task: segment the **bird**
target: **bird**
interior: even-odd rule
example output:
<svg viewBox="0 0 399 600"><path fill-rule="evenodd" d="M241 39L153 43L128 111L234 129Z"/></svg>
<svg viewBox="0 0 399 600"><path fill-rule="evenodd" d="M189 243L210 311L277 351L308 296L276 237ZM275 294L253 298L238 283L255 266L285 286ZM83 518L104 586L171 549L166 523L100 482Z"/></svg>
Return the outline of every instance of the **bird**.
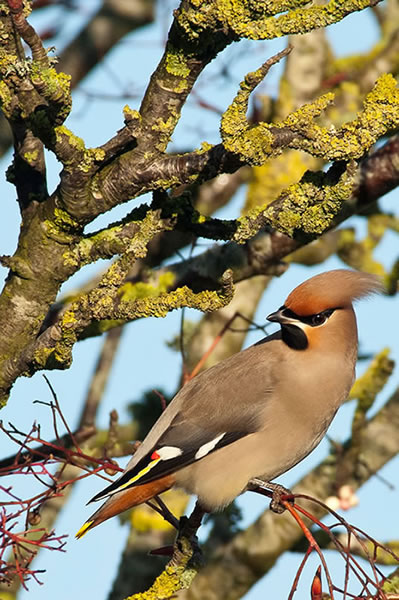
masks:
<svg viewBox="0 0 399 600"><path fill-rule="evenodd" d="M278 310L268 315L269 321L280 325L280 330L222 361L194 377L174 397L131 458L120 477L94 496L89 502L106 500L76 533L77 538L109 518L140 504L175 486L197 496L200 507L209 512L221 510L247 489L250 481L255 478L270 482L304 459L321 441L340 405L345 401L354 382L358 343L357 325L353 301L382 291L382 284L376 276L346 269L337 269L316 275L297 286Z"/></svg>

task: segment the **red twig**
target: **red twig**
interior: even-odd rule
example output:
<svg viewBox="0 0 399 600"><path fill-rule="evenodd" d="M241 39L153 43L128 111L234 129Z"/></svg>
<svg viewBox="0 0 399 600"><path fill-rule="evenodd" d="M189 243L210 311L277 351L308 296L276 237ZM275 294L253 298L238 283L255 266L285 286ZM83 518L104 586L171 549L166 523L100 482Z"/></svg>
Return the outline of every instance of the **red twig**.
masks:
<svg viewBox="0 0 399 600"><path fill-rule="evenodd" d="M323 567L327 580L331 600L335 599L334 598L334 588L330 574L323 554L319 546L314 538L312 534L296 511L295 509L301 509L296 505L294 505L288 501L282 499L281 502L290 513L296 521L302 530L305 536L309 543L309 548L316 551L319 557ZM308 555L310 555L310 551Z"/></svg>
<svg viewBox="0 0 399 600"><path fill-rule="evenodd" d="M297 570L289 595L287 600L292 600L296 591L306 563L313 551L317 552L328 583L329 595L332 600L336 597L336 593L341 594L343 599L353 598L355 600L386 600L387 596L382 588L385 579L384 575L376 565L378 549L384 550L399 563L399 557L389 548L378 542L358 528L351 525L337 513L319 500L304 494L286 494L281 496L280 502L289 512L298 524L309 544L305 554ZM327 535L344 561L345 566L343 587L337 586L332 580L323 552L309 528L305 523L302 516L321 529ZM331 525L327 525L322 522L309 511L292 500L303 499L318 505L335 518L336 522ZM321 583L321 567L319 567L314 577L311 589L311 600L319 600L323 597ZM352 539L356 540L371 570L370 576L354 555L351 545ZM347 540L345 545L338 539L333 530L338 527L343 527L347 533ZM361 587L360 592L355 594L349 591L349 584L352 575ZM272 498L274 492L261 487L252 490ZM366 542L372 545L373 550L369 551Z"/></svg>
<svg viewBox="0 0 399 600"><path fill-rule="evenodd" d="M48 532L43 528L33 528L28 525L36 526L40 521L40 510L49 499L60 496L66 487L81 479L95 474L110 482L110 479L102 474L103 470L112 467L114 471L120 469L107 458L96 458L86 454L78 447L76 440L79 434L73 435L63 415L55 393L49 384L54 401L45 404L51 409L55 441L51 442L42 439L39 428L35 423L28 433L24 433L11 424L7 427L0 423L0 430L11 440L18 445L18 450L13 459L6 459L0 469L0 475L31 475L45 487L35 496L23 499L13 492L11 487L0 486L0 490L6 497L0 513L0 581L10 583L17 576L23 587L27 588L27 582L32 579L40 584L38 575L42 571L31 569L31 563L39 549L63 551L66 535L56 536L53 531ZM77 466L84 472L68 480L60 480L67 464ZM61 437L58 430L58 418L68 433ZM68 448L63 445L66 438L74 445ZM52 467L57 464L61 466L55 473ZM24 524L22 531L20 526L23 518ZM39 448L30 446L39 444ZM89 468L87 464L95 466Z"/></svg>

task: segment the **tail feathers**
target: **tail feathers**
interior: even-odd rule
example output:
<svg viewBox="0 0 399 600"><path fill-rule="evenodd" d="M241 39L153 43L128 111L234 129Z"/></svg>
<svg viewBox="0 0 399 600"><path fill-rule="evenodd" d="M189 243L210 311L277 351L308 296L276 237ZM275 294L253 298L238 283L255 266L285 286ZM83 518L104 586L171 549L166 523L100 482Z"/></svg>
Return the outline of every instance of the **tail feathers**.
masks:
<svg viewBox="0 0 399 600"><path fill-rule="evenodd" d="M98 525L104 521L126 510L143 503L149 500L155 496L171 488L175 482L174 475L168 475L164 477L146 484L136 486L126 489L111 496L105 502L83 525L76 534L75 538L79 539L88 532L87 531Z"/></svg>
<svg viewBox="0 0 399 600"><path fill-rule="evenodd" d="M93 520L89 520L85 522L75 535L76 538L79 539L84 536L87 531L95 525L93 525L94 521Z"/></svg>

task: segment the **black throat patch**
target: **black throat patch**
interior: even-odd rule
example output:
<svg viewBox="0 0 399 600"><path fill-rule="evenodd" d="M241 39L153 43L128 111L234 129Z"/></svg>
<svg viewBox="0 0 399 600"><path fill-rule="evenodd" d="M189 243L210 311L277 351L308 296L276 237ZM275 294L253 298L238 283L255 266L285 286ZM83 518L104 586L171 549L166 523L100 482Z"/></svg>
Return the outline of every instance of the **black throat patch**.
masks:
<svg viewBox="0 0 399 600"><path fill-rule="evenodd" d="M306 335L302 329L294 325L288 324L284 324L281 328L282 336L282 340L291 348L297 350L305 350L308 346L308 340Z"/></svg>

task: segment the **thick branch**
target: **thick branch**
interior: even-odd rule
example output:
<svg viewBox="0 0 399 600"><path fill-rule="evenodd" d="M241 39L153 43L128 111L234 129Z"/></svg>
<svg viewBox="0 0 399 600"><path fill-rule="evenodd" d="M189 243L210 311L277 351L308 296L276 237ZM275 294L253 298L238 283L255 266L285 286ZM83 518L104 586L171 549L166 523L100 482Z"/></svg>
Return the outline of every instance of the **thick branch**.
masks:
<svg viewBox="0 0 399 600"><path fill-rule="evenodd" d="M146 281L156 289L165 274L174 274L167 289L174 289L175 285L190 285L192 289L199 290L218 285L218 280L227 267L232 269L235 282L262 274L279 273L279 261L297 249L310 243L315 237L311 234L302 234L293 238L273 230L266 226L262 226L262 212L253 222L253 232L259 230L258 234L241 245L231 241L222 246L214 246L201 255L159 269L146 276ZM357 183L350 198L346 199L338 213L332 219L327 229L331 230L352 215L368 211L379 197L398 186L399 178L398 158L399 154L399 135L395 135L380 148L362 161L356 176ZM287 197L285 194L268 207L268 214L273 211L277 219L283 219L287 208L286 201ZM219 235L225 231L225 227L233 227L234 221L214 223L214 234ZM309 198L311 208L313 198ZM197 233L201 232L199 226Z"/></svg>
<svg viewBox="0 0 399 600"><path fill-rule="evenodd" d="M135 298L139 292L143 294L143 284L149 296L149 302L164 303L163 295L187 286L195 293L200 294L206 290L220 288L220 279L227 268L232 270L235 283L257 275L274 274L281 274L286 267L279 262L295 250L311 242L314 238L313 234L302 234L294 239L267 227L262 229L262 220L255 221L260 232L242 245L231 241L223 246L214 246L201 255L146 273L144 279L140 282L133 281L124 283L124 293L126 297ZM341 210L330 223L329 229L333 228L353 214L367 210L377 199L379 191L383 193L397 186L399 179L399 171L396 167L396 155L399 137L394 137L376 152L362 162L357 178L359 183L352 197L345 202ZM59 321L42 334L27 356L45 357L46 363L38 361L34 368L41 368L46 364L51 349L60 343L62 324L64 317L60 314ZM120 309L118 295L115 303L110 303L107 308L101 309L107 311L107 318L131 319L134 313ZM283 215L286 208L280 198L267 209L275 211L277 215ZM75 328L67 326L68 348L78 339L79 335L70 336ZM80 330L91 323L92 316L87 313L83 321L77 320ZM105 330L100 323L98 328L92 328L83 335L95 335ZM119 323L106 322L104 326L111 327ZM380 176L381 170L387 178L382 180ZM96 311L96 318L100 320L101 314ZM137 306L132 308L137 317Z"/></svg>

